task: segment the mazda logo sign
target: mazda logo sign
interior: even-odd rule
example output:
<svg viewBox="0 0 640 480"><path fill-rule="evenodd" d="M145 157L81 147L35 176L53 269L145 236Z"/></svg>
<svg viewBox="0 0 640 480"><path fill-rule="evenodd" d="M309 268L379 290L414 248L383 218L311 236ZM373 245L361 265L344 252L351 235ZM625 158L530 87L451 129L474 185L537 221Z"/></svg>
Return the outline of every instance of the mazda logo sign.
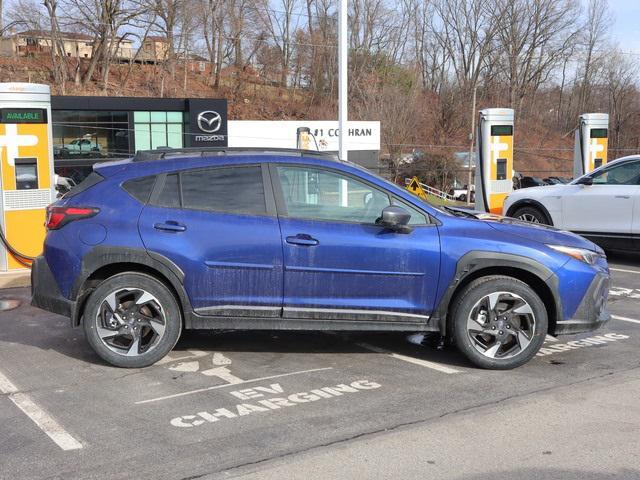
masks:
<svg viewBox="0 0 640 480"><path fill-rule="evenodd" d="M197 121L198 127L202 132L209 133L214 133L221 129L222 123L222 117L218 112L214 111L202 111L197 116Z"/></svg>

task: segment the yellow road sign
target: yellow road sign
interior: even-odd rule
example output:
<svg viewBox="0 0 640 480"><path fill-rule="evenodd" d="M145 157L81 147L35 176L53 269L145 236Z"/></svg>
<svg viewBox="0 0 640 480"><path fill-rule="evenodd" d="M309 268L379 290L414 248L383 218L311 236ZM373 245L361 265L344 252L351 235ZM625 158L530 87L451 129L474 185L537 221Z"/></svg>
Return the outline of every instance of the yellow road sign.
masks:
<svg viewBox="0 0 640 480"><path fill-rule="evenodd" d="M426 193L422 187L421 186L419 180L417 176L414 176L410 181L406 188L407 190L421 198L425 200L427 199L427 197Z"/></svg>

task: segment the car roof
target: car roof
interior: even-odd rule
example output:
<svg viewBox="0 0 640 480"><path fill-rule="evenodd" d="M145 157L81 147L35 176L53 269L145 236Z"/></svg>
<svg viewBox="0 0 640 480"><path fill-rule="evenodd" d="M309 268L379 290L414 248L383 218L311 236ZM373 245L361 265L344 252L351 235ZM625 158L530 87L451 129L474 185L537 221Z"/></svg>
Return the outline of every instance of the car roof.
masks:
<svg viewBox="0 0 640 480"><path fill-rule="evenodd" d="M153 156L148 152L141 152L135 157L123 160L95 164L93 169L103 177L110 177L117 174L123 177L138 177L180 170L204 168L212 166L239 165L261 163L291 163L312 164L325 167L348 166L360 170L364 170L359 165L338 160L337 154L313 151L285 149L169 149L158 151L153 151Z"/></svg>
<svg viewBox="0 0 640 480"><path fill-rule="evenodd" d="M263 155L270 156L275 154L284 156L303 157L305 156L337 161L338 157L335 153L310 150L282 148L244 147L193 147L189 148L161 148L154 150L138 151L131 161L135 162L161 160L168 158L221 157L240 155Z"/></svg>

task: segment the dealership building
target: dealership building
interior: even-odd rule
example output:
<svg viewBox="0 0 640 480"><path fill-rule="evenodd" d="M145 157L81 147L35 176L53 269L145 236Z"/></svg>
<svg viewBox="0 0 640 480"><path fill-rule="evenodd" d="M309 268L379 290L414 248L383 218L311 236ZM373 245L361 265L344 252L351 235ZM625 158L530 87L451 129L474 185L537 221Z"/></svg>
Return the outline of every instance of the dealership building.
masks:
<svg viewBox="0 0 640 480"><path fill-rule="evenodd" d="M161 148L208 147L241 147L296 148L298 128L305 127L311 132L312 147L322 151L338 152L338 121L264 121L228 120L227 101L223 99L188 98L184 99L109 97L52 96L52 110L54 164L56 173L79 182L90 172L94 163L131 157L137 151ZM380 122L349 122L349 159L379 173Z"/></svg>

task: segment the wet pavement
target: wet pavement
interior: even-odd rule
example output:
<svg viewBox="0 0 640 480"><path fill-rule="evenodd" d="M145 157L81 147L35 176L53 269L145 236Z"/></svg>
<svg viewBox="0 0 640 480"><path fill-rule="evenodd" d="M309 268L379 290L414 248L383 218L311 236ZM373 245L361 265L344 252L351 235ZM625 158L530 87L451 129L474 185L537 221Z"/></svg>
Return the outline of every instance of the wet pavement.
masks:
<svg viewBox="0 0 640 480"><path fill-rule="evenodd" d="M18 308L0 313L0 448L0 478L142 478L165 479L236 476L276 462L363 439L375 442L388 432L419 425L441 425L444 419L494 405L541 399L557 391L569 396L574 389L583 398L586 387L619 376L637 376L640 369L640 262L632 257L613 256L610 309L615 318L600 331L548 340L540 353L529 364L512 371L485 371L474 368L457 350L411 345L402 334L348 334L270 332L186 332L169 357L151 368L125 370L108 366L95 355L85 341L81 329L70 329L67 319L30 307L28 289L3 290L0 298L17 298L23 302ZM440 428L437 435L446 435L446 429Z"/></svg>

